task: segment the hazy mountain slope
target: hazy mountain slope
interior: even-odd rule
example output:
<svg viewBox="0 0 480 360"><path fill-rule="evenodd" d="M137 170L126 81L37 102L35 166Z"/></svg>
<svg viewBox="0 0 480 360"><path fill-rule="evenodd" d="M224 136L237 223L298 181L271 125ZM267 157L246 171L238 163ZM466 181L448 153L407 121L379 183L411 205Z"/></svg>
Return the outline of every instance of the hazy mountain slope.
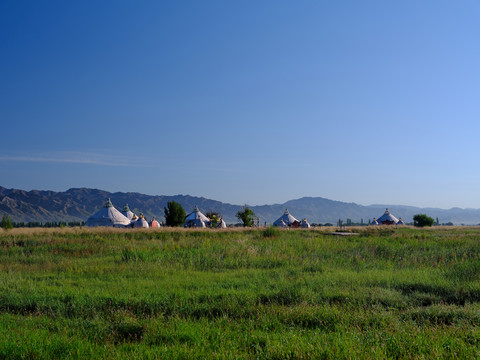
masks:
<svg viewBox="0 0 480 360"><path fill-rule="evenodd" d="M230 204L204 198L186 195L166 196L153 196L137 193L113 193L96 189L78 188L70 189L64 192L44 191L27 191L0 187L0 215L9 214L13 221L20 222L37 221L41 222L54 221L84 221L104 205L105 201L109 196L114 204L120 211L127 202L131 210L137 213L142 212L150 219L153 215L163 221L164 208L170 200L178 201L188 213L197 205L204 212L213 211L220 212L228 223L235 223L239 221L234 216L243 206ZM401 217L407 222L411 222L414 214L425 213L434 218L438 217L441 223L451 222L458 224L480 224L480 209L443 209L431 208L423 209L415 207L399 205L376 205L364 206L353 203L340 202L318 197L305 197L280 204L264 205L251 207L259 218L261 224L270 224L283 214L286 208L299 220L306 218L312 223L323 223L330 222L336 224L339 219L360 222L361 218L365 223L374 218L380 217L387 206L396 217Z"/></svg>

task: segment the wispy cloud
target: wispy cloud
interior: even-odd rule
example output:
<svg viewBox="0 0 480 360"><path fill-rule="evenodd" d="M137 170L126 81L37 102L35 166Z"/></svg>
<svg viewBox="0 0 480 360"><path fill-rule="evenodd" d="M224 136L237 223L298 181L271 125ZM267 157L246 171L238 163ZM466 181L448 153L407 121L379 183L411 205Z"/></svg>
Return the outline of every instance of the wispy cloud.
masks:
<svg viewBox="0 0 480 360"><path fill-rule="evenodd" d="M58 163L81 164L123 167L148 167L146 159L121 156L117 155L98 153L70 152L60 152L52 154L37 154L33 155L29 154L13 155L0 155L0 162L20 162L43 163Z"/></svg>

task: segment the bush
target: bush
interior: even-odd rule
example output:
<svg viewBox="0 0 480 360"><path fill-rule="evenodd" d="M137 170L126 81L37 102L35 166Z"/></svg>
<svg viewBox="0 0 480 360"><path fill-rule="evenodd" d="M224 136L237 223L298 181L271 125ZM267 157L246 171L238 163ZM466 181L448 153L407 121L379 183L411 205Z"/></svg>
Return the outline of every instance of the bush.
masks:
<svg viewBox="0 0 480 360"><path fill-rule="evenodd" d="M430 217L425 214L415 214L413 218L414 222L414 226L419 227L432 226L434 223L434 219Z"/></svg>
<svg viewBox="0 0 480 360"><path fill-rule="evenodd" d="M164 212L167 226L180 226L184 224L185 220L186 213L181 204L178 203L174 201L169 201L167 204L167 208L164 208Z"/></svg>
<svg viewBox="0 0 480 360"><path fill-rule="evenodd" d="M2 219L1 223L0 224L1 227L6 230L14 228L13 227L13 225L8 215L6 214L5 214Z"/></svg>

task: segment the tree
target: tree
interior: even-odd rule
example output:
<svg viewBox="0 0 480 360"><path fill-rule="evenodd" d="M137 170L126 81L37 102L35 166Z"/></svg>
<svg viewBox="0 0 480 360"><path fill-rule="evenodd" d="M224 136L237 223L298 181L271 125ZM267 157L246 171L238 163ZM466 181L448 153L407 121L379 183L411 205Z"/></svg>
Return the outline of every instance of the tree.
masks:
<svg viewBox="0 0 480 360"><path fill-rule="evenodd" d="M255 225L255 221L257 218L253 210L248 207L246 205L243 211L238 211L236 215L237 218L243 222L243 226L246 227L251 227Z"/></svg>
<svg viewBox="0 0 480 360"><path fill-rule="evenodd" d="M434 223L434 219L430 217L425 214L415 214L413 218L414 222L414 226L419 227L432 226Z"/></svg>
<svg viewBox="0 0 480 360"><path fill-rule="evenodd" d="M167 226L170 226L175 227L183 225L185 221L185 217L186 215L185 211L182 206L178 203L174 201L169 201L167 204L167 208L164 208L165 220Z"/></svg>
<svg viewBox="0 0 480 360"><path fill-rule="evenodd" d="M219 212L215 212L211 211L206 213L206 217L210 219L211 221L210 225L212 226L210 227L216 228L222 218L221 214Z"/></svg>
<svg viewBox="0 0 480 360"><path fill-rule="evenodd" d="M6 214L5 214L2 219L0 225L2 228L6 230L14 228L13 227L13 225L8 215Z"/></svg>

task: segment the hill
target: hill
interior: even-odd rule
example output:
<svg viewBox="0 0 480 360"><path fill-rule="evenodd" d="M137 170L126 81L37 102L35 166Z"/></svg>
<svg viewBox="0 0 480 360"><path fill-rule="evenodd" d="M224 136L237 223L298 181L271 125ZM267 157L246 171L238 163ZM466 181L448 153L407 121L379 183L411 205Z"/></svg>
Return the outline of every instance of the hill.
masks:
<svg viewBox="0 0 480 360"><path fill-rule="evenodd" d="M29 191L0 187L0 214L8 214L14 222L38 221L39 222L84 221L104 204L105 200L110 197L114 205L121 210L126 203L136 213L142 212L150 219L153 215L163 221L163 211L169 201L175 201L181 204L188 214L197 205L202 212L216 211L222 214L227 223L235 223L239 221L234 216L243 206L230 204L201 197L186 195L164 196L154 196L131 192L127 193L119 192L112 193L104 190L81 188L73 188L64 192L44 191L35 190ZM312 223L323 223L330 222L336 224L339 218L343 220L350 219L354 222L366 221L381 216L387 206L396 217L402 217L405 221L410 222L414 214L425 213L434 218L438 217L441 223L451 222L455 224L480 224L480 209L454 209L422 208L400 205L372 205L368 206L331 200L319 197L306 197L279 204L251 206L259 218L261 224L269 224L276 220L287 208L298 219L306 218Z"/></svg>

